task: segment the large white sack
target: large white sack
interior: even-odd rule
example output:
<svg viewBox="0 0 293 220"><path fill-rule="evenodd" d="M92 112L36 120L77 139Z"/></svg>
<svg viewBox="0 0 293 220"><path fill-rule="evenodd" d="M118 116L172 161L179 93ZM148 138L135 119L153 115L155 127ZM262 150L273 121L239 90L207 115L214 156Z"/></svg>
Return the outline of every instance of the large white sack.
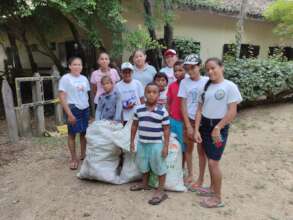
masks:
<svg viewBox="0 0 293 220"><path fill-rule="evenodd" d="M139 171L137 165L135 161L136 160L136 156L135 153L126 152L125 150L123 157L124 159L123 165L120 176L120 183L122 184L138 180L142 178L142 174Z"/></svg>
<svg viewBox="0 0 293 220"><path fill-rule="evenodd" d="M171 191L183 192L187 191L186 186L185 188L183 179L182 158L182 153L180 144L175 137L176 137L176 135L172 133L170 137L168 155L166 159L167 167L166 180L165 185L165 189ZM153 187L158 187L158 178L151 172L150 180L149 181L149 185Z"/></svg>
<svg viewBox="0 0 293 220"><path fill-rule="evenodd" d="M96 121L88 127L86 136L87 140L86 156L79 172L77 175L78 177L88 179L93 179L105 182L116 184L120 184L120 178L117 174L117 168L119 164L121 150L112 142L111 138L108 138L108 134L110 134L117 130L122 129L122 125L116 124L109 121Z"/></svg>

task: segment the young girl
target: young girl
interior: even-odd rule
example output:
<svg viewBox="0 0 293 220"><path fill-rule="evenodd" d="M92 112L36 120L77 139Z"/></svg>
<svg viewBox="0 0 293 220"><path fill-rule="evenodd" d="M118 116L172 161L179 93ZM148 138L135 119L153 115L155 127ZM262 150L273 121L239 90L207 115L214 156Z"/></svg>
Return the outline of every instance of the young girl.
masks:
<svg viewBox="0 0 293 220"><path fill-rule="evenodd" d="M144 94L143 87L139 81L132 78L133 71L133 67L131 63L127 62L123 63L121 67L122 75L123 80L118 83L117 83L116 87L118 92L121 97L122 106L123 110L122 115L123 119L123 123L124 125L132 118L135 108L135 106L144 103Z"/></svg>
<svg viewBox="0 0 293 220"><path fill-rule="evenodd" d="M69 65L70 73L65 74L60 80L59 85L59 98L62 106L65 112L67 117L68 129L68 145L70 152L71 156L70 165L70 169L74 170L78 168L79 160L80 159L82 160L85 156L86 145L86 141L85 136L88 125L89 115L89 111L88 92L90 88L88 80L85 76L81 75L82 67L82 59L75 57L69 59ZM78 160L75 149L75 137L78 132L80 134L80 138L81 154Z"/></svg>
<svg viewBox="0 0 293 220"><path fill-rule="evenodd" d="M160 90L160 95L157 104L163 107L166 107L167 105L167 100L168 82L168 78L166 74L164 73L158 73L154 76L154 80L153 78L155 84L158 85L158 86Z"/></svg>
<svg viewBox="0 0 293 220"><path fill-rule="evenodd" d="M203 183L206 160L202 146L198 145L197 147L199 159L199 176L196 182L193 184L193 175L192 154L194 146L194 127L195 113L197 109L198 98L204 87L204 86L208 80L208 77L200 75L200 67L201 61L198 55L192 54L185 58L184 62L184 66L188 73L191 78L186 78L181 81L178 95L181 99L181 104L182 116L184 121L185 129L185 140L187 147L185 154L185 157L187 165L188 175L185 179L185 183L189 189L193 191L197 190Z"/></svg>
<svg viewBox="0 0 293 220"><path fill-rule="evenodd" d="M168 83L169 85L176 80L176 77L174 75L174 71L173 69L174 65L178 59L176 51L172 49L167 49L164 53L164 57L166 65L166 66L161 69L160 72L165 73L167 75L168 79Z"/></svg>
<svg viewBox="0 0 293 220"><path fill-rule="evenodd" d="M149 83L153 81L154 76L157 72L155 68L152 66L146 63L146 56L145 52L141 49L138 49L134 51L133 56L134 67L133 74L133 79L140 81L144 88L148 83Z"/></svg>
<svg viewBox="0 0 293 220"><path fill-rule="evenodd" d="M96 120L111 120L121 122L122 104L120 98L120 96L117 91L114 90L114 87L112 79L108 76L103 76L101 80L101 83L103 88L105 92L100 95L98 101L98 103L96 111Z"/></svg>
<svg viewBox="0 0 293 220"><path fill-rule="evenodd" d="M92 89L94 96L95 94L94 103L97 104L98 104L98 99L100 95L104 92L105 92L101 84L101 79L102 77L107 75L108 76L111 78L113 83L116 84L120 79L119 75L116 70L117 69L111 68L109 67L110 61L109 55L105 52L102 52L98 57L97 64L98 62L99 67L100 68L92 73L90 81L92 85Z"/></svg>
<svg viewBox="0 0 293 220"><path fill-rule="evenodd" d="M222 207L223 205L221 198L221 190L222 176L219 164L222 155L227 141L228 135L229 125L237 115L237 106L242 100L241 95L236 85L231 81L224 79L224 69L222 61L217 58L211 58L206 61L205 66L207 72L208 72L210 79L206 84L203 92L200 97L198 109L196 114L195 129L194 137L197 143L202 143L206 155L208 159L208 165L211 178L211 185L209 189L203 188L198 191L199 195L210 196L208 199L202 200L201 205L209 208Z"/></svg>

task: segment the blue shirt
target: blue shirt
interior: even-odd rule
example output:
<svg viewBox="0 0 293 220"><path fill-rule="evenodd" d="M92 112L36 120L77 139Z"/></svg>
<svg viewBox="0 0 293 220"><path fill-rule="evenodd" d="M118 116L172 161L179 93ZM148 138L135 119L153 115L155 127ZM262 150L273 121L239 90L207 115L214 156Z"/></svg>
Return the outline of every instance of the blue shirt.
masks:
<svg viewBox="0 0 293 220"><path fill-rule="evenodd" d="M121 120L122 106L119 93L117 91L113 91L109 93L103 93L99 96L98 101L96 112L96 120L112 120L119 121Z"/></svg>
<svg viewBox="0 0 293 220"><path fill-rule="evenodd" d="M145 104L138 106L135 111L133 119L134 121L138 121L138 133L139 141L143 143L160 143L162 142L163 130L163 125L169 125L169 116L167 110L163 107L158 107L157 105L153 111L149 111L147 108Z"/></svg>
<svg viewBox="0 0 293 220"><path fill-rule="evenodd" d="M144 88L148 83L153 82L153 79L156 73L157 73L156 69L152 66L148 64L145 64L144 68L141 70L137 69L136 65L135 67L134 65L133 78L139 81L140 81Z"/></svg>

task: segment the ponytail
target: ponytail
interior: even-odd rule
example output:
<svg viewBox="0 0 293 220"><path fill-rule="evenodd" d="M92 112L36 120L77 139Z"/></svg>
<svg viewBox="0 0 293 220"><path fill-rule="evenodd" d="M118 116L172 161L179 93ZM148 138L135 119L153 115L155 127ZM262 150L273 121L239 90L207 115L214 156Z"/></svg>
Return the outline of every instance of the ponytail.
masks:
<svg viewBox="0 0 293 220"><path fill-rule="evenodd" d="M209 79L205 85L204 88L202 95L201 94L202 103L204 103L205 97L206 92L208 88L212 82L210 79Z"/></svg>

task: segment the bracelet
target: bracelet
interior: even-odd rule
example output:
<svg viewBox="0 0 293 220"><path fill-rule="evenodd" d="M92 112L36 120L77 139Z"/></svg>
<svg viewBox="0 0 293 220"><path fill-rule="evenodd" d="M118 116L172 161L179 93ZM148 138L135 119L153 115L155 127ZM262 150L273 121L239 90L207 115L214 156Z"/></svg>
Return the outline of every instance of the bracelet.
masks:
<svg viewBox="0 0 293 220"><path fill-rule="evenodd" d="M219 126L217 124L214 128L221 130Z"/></svg>

